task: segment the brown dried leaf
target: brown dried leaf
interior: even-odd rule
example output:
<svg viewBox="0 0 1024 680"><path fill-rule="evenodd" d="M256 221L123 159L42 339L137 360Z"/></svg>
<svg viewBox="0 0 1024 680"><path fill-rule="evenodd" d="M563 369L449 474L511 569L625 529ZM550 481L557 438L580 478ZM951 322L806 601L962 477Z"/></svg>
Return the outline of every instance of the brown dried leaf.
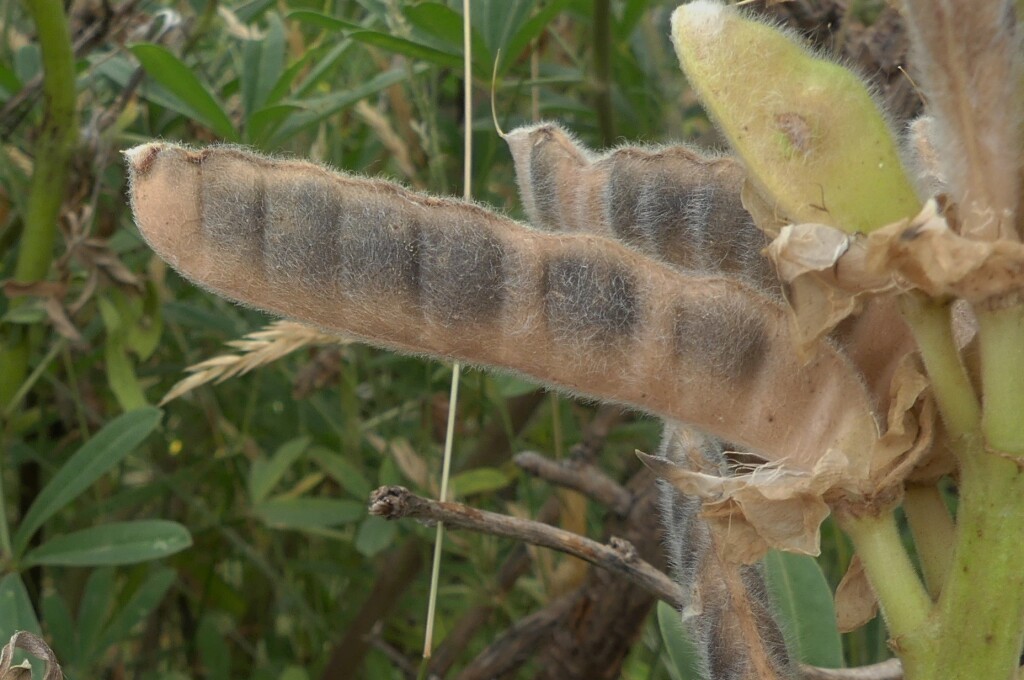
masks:
<svg viewBox="0 0 1024 680"><path fill-rule="evenodd" d="M955 217L953 208L932 199L917 216L889 225L866 236L858 234L848 235L827 225L805 224L786 226L768 250L784 280L792 282L803 279L815 285L854 297L896 290L918 289L933 297L957 297L975 303L1024 291L1024 244L1008 239L989 241L976 240L959 235L948 223ZM822 316L815 309L806 314L816 318ZM799 325L814 327L809 321ZM794 309L799 317L802 309Z"/></svg>
<svg viewBox="0 0 1024 680"><path fill-rule="evenodd" d="M50 322L58 333L76 346L84 346L85 342L81 334L70 318L60 299L52 297L49 297L44 304L44 309Z"/></svg>
<svg viewBox="0 0 1024 680"><path fill-rule="evenodd" d="M401 438L391 439L388 445L388 450L392 456L403 475L418 488L428 490L432 495L437 495L436 483L430 474L428 465L424 458L418 454L407 440Z"/></svg>
<svg viewBox="0 0 1024 680"><path fill-rule="evenodd" d="M888 429L881 439L871 463L871 478L876 481L875 487L881 491L901 484L911 471L922 463L933 447L936 416L936 410L929 391L930 383L923 370L916 355L907 355L901 361L893 378L890 389Z"/></svg>
<svg viewBox="0 0 1024 680"><path fill-rule="evenodd" d="M1024 287L1024 245L1016 240L1004 239L988 241L976 240L962 236L951 228L937 201L931 199L917 217L884 227L866 238L864 267L869 276L893 275L902 287L915 287L933 297L954 296L975 303L1021 291Z"/></svg>
<svg viewBox="0 0 1024 680"><path fill-rule="evenodd" d="M67 286L64 282L54 281L37 281L26 283L10 279L3 282L2 287L5 296L9 298L14 298L27 296L45 298L63 298L67 291Z"/></svg>
<svg viewBox="0 0 1024 680"><path fill-rule="evenodd" d="M46 668L43 680L61 680L63 673L55 654L42 638L32 633L25 631L15 632L4 647L0 649L0 680L31 680L31 668L25 665L11 666L15 649L20 649L45 662Z"/></svg>
<svg viewBox="0 0 1024 680"><path fill-rule="evenodd" d="M859 556L854 555L846 573L837 588L835 595L835 604L838 628L840 632L844 633L853 631L863 626L877 616L879 607L877 597L867 577Z"/></svg>

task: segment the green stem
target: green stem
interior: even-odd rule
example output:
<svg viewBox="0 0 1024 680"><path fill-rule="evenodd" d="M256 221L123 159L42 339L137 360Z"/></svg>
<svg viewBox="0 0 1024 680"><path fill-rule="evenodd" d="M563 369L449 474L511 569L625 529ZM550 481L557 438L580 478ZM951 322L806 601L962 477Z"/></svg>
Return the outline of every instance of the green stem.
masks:
<svg viewBox="0 0 1024 680"><path fill-rule="evenodd" d="M985 451L980 439L976 439L961 470L957 544L939 602L941 633L934 647L939 668L944 668L943 678L949 680L1008 680L1015 677L1024 638L1024 550L1024 471L1013 461Z"/></svg>
<svg viewBox="0 0 1024 680"><path fill-rule="evenodd" d="M877 596L889 630L897 645L902 646L918 634L927 621L932 607L932 602L924 588L904 547L892 511L888 511L877 517L867 516L861 517L843 516L838 518L839 523L851 538Z"/></svg>
<svg viewBox="0 0 1024 680"><path fill-rule="evenodd" d="M950 567L955 538L955 527L940 491L936 486L909 485L906 490L903 506L915 543L928 591L932 598L938 598Z"/></svg>
<svg viewBox="0 0 1024 680"><path fill-rule="evenodd" d="M912 329L928 374L944 422L953 440L954 448L959 454L963 440L975 438L979 430L980 416L979 403L953 338L948 304L942 304L910 294L900 298L903 313Z"/></svg>
<svg viewBox="0 0 1024 680"><path fill-rule="evenodd" d="M70 161L77 139L77 128L74 63L71 40L62 2L58 0L24 0L36 27L43 65L43 123L38 138L21 242L15 267L14 279L24 284L45 279L52 261L57 222L69 175ZM11 403L27 371L31 350L28 334L22 332L0 347L0 364L5 368L0 374L0 407L6 407ZM20 303L15 299L11 307Z"/></svg>
<svg viewBox="0 0 1024 680"><path fill-rule="evenodd" d="M987 445L995 450L1024 457L1024 303L1004 308L992 310L977 310L979 329L979 344L981 355L981 374L984 393L984 411L982 419L982 429Z"/></svg>

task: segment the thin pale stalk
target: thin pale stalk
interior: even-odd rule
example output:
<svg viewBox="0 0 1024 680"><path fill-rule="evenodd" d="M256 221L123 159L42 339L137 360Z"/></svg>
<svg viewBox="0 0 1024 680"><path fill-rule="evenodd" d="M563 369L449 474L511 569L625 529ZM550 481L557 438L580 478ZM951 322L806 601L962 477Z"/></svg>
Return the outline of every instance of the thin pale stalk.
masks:
<svg viewBox="0 0 1024 680"><path fill-rule="evenodd" d="M469 201L472 197L472 121L471 20L469 0L463 0L464 97L464 198ZM420 676L427 670L432 653L433 635L439 579L441 555L443 550L444 528L443 522L439 522L437 526L432 567L423 656L423 663L420 670ZM455 418L461 370L460 363L454 362L451 383L439 500L443 502L447 500L448 486L450 475Z"/></svg>
<svg viewBox="0 0 1024 680"><path fill-rule="evenodd" d="M870 582L878 597L882 613L888 627L894 647L898 650L905 669L905 678L932 678L927 668L931 662L928 651L922 644L932 607L932 602L918 576L902 542L893 512L889 511L877 517L867 516L862 517L842 516L839 521L852 540L857 554L862 561Z"/></svg>
<svg viewBox="0 0 1024 680"><path fill-rule="evenodd" d="M903 506L915 543L917 553L929 594L934 599L938 598L949 571L955 539L955 527L940 491L937 487L912 485L906 488Z"/></svg>
<svg viewBox="0 0 1024 680"><path fill-rule="evenodd" d="M915 337L931 383L941 414L954 442L954 450L960 453L964 441L974 437L978 433L981 414L979 403L953 338L948 305L935 302L911 294L901 297L901 307Z"/></svg>
<svg viewBox="0 0 1024 680"><path fill-rule="evenodd" d="M45 279L51 263L56 235L56 226L70 171L70 161L77 139L74 60L70 35L62 3L58 0L26 0L25 4L36 26L43 67L43 126L38 140L22 235L13 279L24 284ZM27 372L31 349L29 333L23 332L0 347L0 395L0 407L10 405ZM12 308L21 302L15 299Z"/></svg>

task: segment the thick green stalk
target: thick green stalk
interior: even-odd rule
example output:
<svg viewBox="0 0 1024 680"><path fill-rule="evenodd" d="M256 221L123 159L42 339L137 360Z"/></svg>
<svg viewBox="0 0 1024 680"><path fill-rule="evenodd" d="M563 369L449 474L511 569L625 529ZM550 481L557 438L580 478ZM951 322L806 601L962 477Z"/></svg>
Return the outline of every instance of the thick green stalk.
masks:
<svg viewBox="0 0 1024 680"><path fill-rule="evenodd" d="M69 175L70 160L77 140L74 61L71 39L62 3L58 0L24 0L36 27L43 67L43 123L37 139L32 180L14 275L15 281L29 283L44 279L49 271L57 231L56 226ZM23 332L6 340L0 350L0 364L5 368L0 373L0 407L8 407L26 374L31 352L29 333Z"/></svg>
<svg viewBox="0 0 1024 680"><path fill-rule="evenodd" d="M1024 637L1024 540L1024 472L1015 462L985 450L980 439L974 439L961 470L957 541L950 570L939 601L941 632L934 649L945 680L1009 680L1015 677Z"/></svg>
<svg viewBox="0 0 1024 680"><path fill-rule="evenodd" d="M1024 303L1004 308L989 310L977 310L984 404L982 429L988 448L1024 458Z"/></svg>
<svg viewBox="0 0 1024 680"><path fill-rule="evenodd" d="M1024 637L1024 572L1019 568L1024 561L1024 474L1019 457L1024 455L1024 306L1019 305L978 312L984 411L981 421L981 436L973 437L971 449L962 464L960 485L959 538L948 583L940 600L943 630L937 648L941 664L949 664L951 680L985 677L1001 680L1015 678ZM955 663L961 657L975 660L975 664L957 673Z"/></svg>

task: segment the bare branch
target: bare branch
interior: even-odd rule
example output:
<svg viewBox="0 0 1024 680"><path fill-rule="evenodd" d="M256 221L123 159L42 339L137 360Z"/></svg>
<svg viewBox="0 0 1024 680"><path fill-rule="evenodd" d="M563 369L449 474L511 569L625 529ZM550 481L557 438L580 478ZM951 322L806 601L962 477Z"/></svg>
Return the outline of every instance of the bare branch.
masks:
<svg viewBox="0 0 1024 680"><path fill-rule="evenodd" d="M611 572L624 576L664 601L680 609L684 604L683 592L669 577L638 557L631 543L613 537L607 546L574 533L533 521L520 519L477 509L458 503L433 501L417 496L407 489L399 486L385 486L374 491L370 498L370 513L388 519L410 517L431 522L443 521L449 528L464 528L484 533L512 538L532 544L550 548L573 555Z"/></svg>
<svg viewBox="0 0 1024 680"><path fill-rule="evenodd" d="M578 491L613 511L620 516L626 515L633 503L633 496L623 487L596 467L571 458L563 462L555 461L537 452L527 451L516 455L513 459L516 465L527 473L545 480L553 484Z"/></svg>

